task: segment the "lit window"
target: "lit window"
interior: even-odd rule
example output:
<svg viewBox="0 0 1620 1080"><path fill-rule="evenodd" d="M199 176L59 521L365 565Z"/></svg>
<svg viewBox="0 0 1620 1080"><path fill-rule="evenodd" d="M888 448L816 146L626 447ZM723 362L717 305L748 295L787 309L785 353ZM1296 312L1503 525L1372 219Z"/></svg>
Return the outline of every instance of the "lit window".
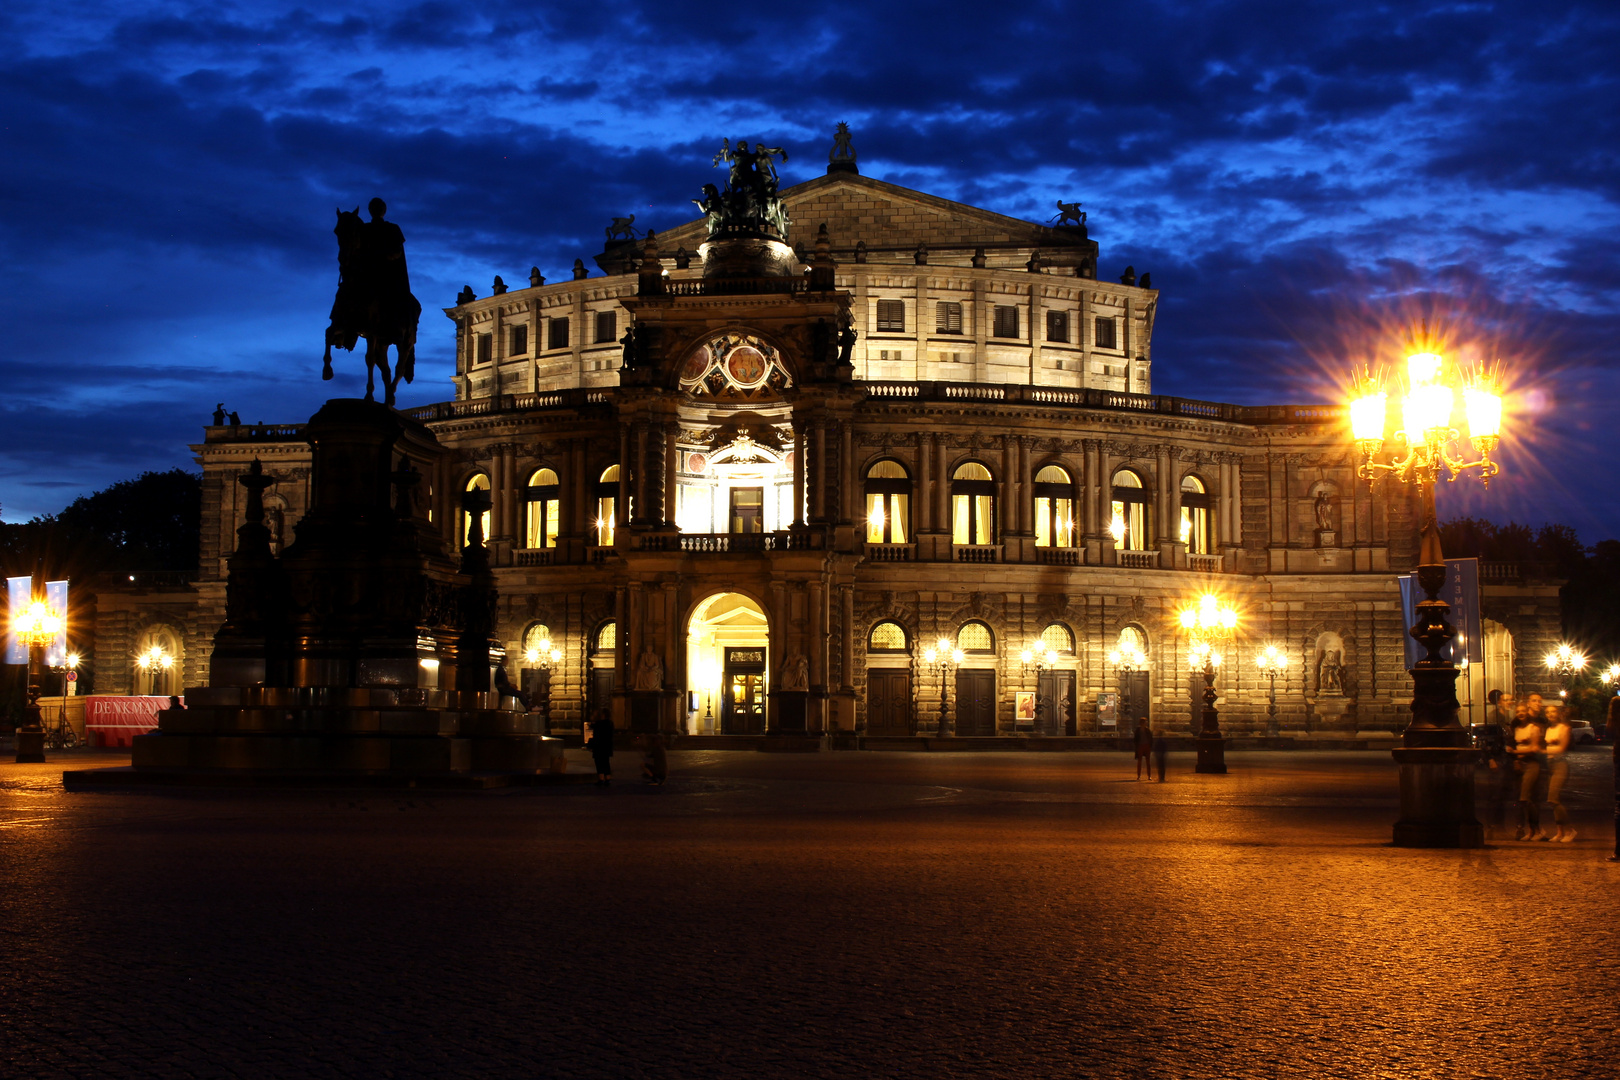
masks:
<svg viewBox="0 0 1620 1080"><path fill-rule="evenodd" d="M616 463L604 470L597 485L596 498L596 515L592 524L597 546L608 547L613 546L618 517L618 503L620 468Z"/></svg>
<svg viewBox="0 0 1620 1080"><path fill-rule="evenodd" d="M541 468L532 475L525 492L526 508L525 537L525 547L530 549L555 548L559 529L560 509L558 475L550 468Z"/></svg>
<svg viewBox="0 0 1620 1080"><path fill-rule="evenodd" d="M612 652L617 650L617 643L616 622L609 621L600 628L596 641L596 652Z"/></svg>
<svg viewBox="0 0 1620 1080"><path fill-rule="evenodd" d="M911 483L905 468L896 461L879 461L868 470L865 485L866 509L866 539L868 543L907 543L909 535L909 504Z"/></svg>
<svg viewBox="0 0 1620 1080"><path fill-rule="evenodd" d="M460 510L458 514L460 546L464 547L471 543L472 517L464 510ZM482 473L477 473L466 482L464 490L469 492L474 491L490 491L490 482L488 476ZM492 510L484 510L479 516L480 527L483 541L489 540Z"/></svg>
<svg viewBox="0 0 1620 1080"><path fill-rule="evenodd" d="M1180 538L1186 545L1190 554L1209 554L1213 552L1214 542L1211 528L1210 497L1206 492L1204 483L1197 476L1187 475L1181 483Z"/></svg>
<svg viewBox="0 0 1620 1080"><path fill-rule="evenodd" d="M1125 469L1114 474L1109 531L1114 535L1116 548L1136 551L1147 550L1152 538L1148 528L1150 517L1148 510L1149 493L1144 489L1141 477L1131 470Z"/></svg>
<svg viewBox="0 0 1620 1080"><path fill-rule="evenodd" d="M1074 637L1069 628L1063 623L1052 623L1043 630L1040 639L1043 646L1047 651L1063 654L1069 654L1074 652Z"/></svg>
<svg viewBox="0 0 1620 1080"><path fill-rule="evenodd" d="M991 473L984 465L974 462L966 462L955 470L951 483L953 544L984 545L993 543L995 487Z"/></svg>
<svg viewBox="0 0 1620 1080"><path fill-rule="evenodd" d="M956 647L964 652L973 653L991 653L994 649L993 635L989 627L983 622L974 621L963 624L958 632Z"/></svg>
<svg viewBox="0 0 1620 1080"><path fill-rule="evenodd" d="M1034 485L1036 547L1074 547L1074 490L1070 475L1061 467L1050 465L1042 468L1037 472Z"/></svg>
<svg viewBox="0 0 1620 1080"><path fill-rule="evenodd" d="M907 650L907 639L904 629L897 623L890 621L879 622L872 630L869 639L869 651L878 652L903 652Z"/></svg>

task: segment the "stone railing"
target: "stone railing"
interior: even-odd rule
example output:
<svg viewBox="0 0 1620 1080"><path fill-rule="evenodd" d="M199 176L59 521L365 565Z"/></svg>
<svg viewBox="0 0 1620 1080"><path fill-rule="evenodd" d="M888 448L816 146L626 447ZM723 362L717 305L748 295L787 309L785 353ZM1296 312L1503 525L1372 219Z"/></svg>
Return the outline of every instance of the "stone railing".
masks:
<svg viewBox="0 0 1620 1080"><path fill-rule="evenodd" d="M663 294L671 296L700 296L782 294L802 294L811 291L809 279L800 277L758 277L754 278L700 278L684 280L665 280Z"/></svg>
<svg viewBox="0 0 1620 1080"><path fill-rule="evenodd" d="M968 563L996 563L1001 561L1002 549L1001 545L993 544L989 545L953 545L954 561Z"/></svg>
<svg viewBox="0 0 1620 1080"><path fill-rule="evenodd" d="M1499 584L1517 583L1529 580L1552 580L1555 576L1551 564L1536 562L1502 561L1482 561L1478 565L1480 583Z"/></svg>
<svg viewBox="0 0 1620 1080"><path fill-rule="evenodd" d="M1121 550L1117 552L1118 566L1133 569L1157 569L1159 552L1155 551L1139 551Z"/></svg>
<svg viewBox="0 0 1620 1080"><path fill-rule="evenodd" d="M206 428L205 440L210 443L249 442L293 442L304 441L305 424L243 424L245 425L210 426Z"/></svg>
<svg viewBox="0 0 1620 1080"><path fill-rule="evenodd" d="M822 547L820 533L779 531L766 533L650 533L637 535L634 542L640 551L677 551L690 554L758 553L772 551L805 550Z"/></svg>
<svg viewBox="0 0 1620 1080"><path fill-rule="evenodd" d="M908 562L915 560L915 545L910 543L880 543L866 542L863 547L866 558L872 561L889 562Z"/></svg>
<svg viewBox="0 0 1620 1080"><path fill-rule="evenodd" d="M549 566L554 564L555 549L521 549L514 552L516 566L523 567Z"/></svg>
<svg viewBox="0 0 1620 1080"><path fill-rule="evenodd" d="M1076 566L1084 564L1084 550L1079 548L1036 546L1036 562L1043 564Z"/></svg>
<svg viewBox="0 0 1620 1080"><path fill-rule="evenodd" d="M1093 388L1067 388L987 383L867 381L856 384L864 388L869 399L901 399L931 401L978 401L1077 407L1186 416L1253 424L1331 424L1343 422L1349 414L1345 405L1319 405L1247 406L1162 395L1147 395Z"/></svg>
<svg viewBox="0 0 1620 1080"><path fill-rule="evenodd" d="M1188 554L1188 561L1189 569L1197 572L1210 573L1219 573L1223 571L1223 557L1215 554Z"/></svg>

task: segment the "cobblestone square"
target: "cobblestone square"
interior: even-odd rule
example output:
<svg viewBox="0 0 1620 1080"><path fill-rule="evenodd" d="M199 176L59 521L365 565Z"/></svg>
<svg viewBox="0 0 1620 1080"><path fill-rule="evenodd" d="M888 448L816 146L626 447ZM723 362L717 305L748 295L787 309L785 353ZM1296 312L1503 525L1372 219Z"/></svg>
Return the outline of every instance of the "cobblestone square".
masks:
<svg viewBox="0 0 1620 1080"><path fill-rule="evenodd" d="M1603 861L1612 844L1612 776L1606 750L1577 753L1566 798L1580 836L1573 844L1496 843L1481 852L1390 848L1397 793L1389 753L1231 753L1226 777L1194 775L1184 754L1165 784L1136 783L1126 754L774 754L674 752L665 788L638 784L639 754L618 754L616 785L465 794L188 791L64 793L61 769L120 763L113 754L55 754L45 767L0 763L0 1073L21 1077L853 1077L1607 1077L1617 1075L1620 976L1614 915L1620 867Z"/></svg>

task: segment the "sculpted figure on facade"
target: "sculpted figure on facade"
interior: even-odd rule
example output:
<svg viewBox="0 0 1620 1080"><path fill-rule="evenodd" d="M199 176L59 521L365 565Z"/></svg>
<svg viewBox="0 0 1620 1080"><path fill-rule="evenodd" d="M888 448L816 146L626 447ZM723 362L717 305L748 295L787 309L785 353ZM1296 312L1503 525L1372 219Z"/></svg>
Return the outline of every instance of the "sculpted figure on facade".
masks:
<svg viewBox="0 0 1620 1080"><path fill-rule="evenodd" d="M769 147L759 143L751 150L746 140L739 140L734 149L727 139L723 139L721 149L714 158L716 168L724 161L730 166L725 191L718 191L713 184L703 186L703 200L693 200L704 212L710 238L730 233L760 233L785 241L789 221L778 192L779 178L774 159L788 160L786 151L779 147Z"/></svg>
<svg viewBox="0 0 1620 1080"><path fill-rule="evenodd" d="M807 658L802 653L795 653L783 662L781 677L781 686L784 691L809 691L809 671Z"/></svg>
<svg viewBox="0 0 1620 1080"><path fill-rule="evenodd" d="M662 689L664 670L662 661L650 645L646 645L638 658L634 680L634 688L639 691L654 691Z"/></svg>

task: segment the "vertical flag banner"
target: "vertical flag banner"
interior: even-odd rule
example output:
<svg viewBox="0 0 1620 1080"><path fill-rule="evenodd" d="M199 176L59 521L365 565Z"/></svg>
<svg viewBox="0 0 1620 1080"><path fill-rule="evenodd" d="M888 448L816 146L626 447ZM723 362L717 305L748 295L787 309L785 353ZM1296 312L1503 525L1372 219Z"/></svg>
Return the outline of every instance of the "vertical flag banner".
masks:
<svg viewBox="0 0 1620 1080"><path fill-rule="evenodd" d="M56 637L46 650L46 664L53 666L58 666L64 663L67 653L68 592L69 582L65 580L47 582L45 588L46 602L55 615L60 619L61 627Z"/></svg>
<svg viewBox="0 0 1620 1080"><path fill-rule="evenodd" d="M1446 559L1447 578L1439 596L1451 607L1447 618L1459 634L1464 636L1464 648L1459 651L1455 639L1443 652L1454 664L1483 663L1483 647L1478 575L1478 559ZM1417 621L1416 606L1425 596L1416 579L1414 572L1397 577L1400 589L1404 626L1402 631L1406 665L1409 670L1425 653L1423 646L1410 636L1409 629Z"/></svg>
<svg viewBox="0 0 1620 1080"><path fill-rule="evenodd" d="M7 578L7 590L9 606L6 631L5 662L9 664L28 664L27 647L16 637L12 624L12 619L26 610L31 600L31 576Z"/></svg>

